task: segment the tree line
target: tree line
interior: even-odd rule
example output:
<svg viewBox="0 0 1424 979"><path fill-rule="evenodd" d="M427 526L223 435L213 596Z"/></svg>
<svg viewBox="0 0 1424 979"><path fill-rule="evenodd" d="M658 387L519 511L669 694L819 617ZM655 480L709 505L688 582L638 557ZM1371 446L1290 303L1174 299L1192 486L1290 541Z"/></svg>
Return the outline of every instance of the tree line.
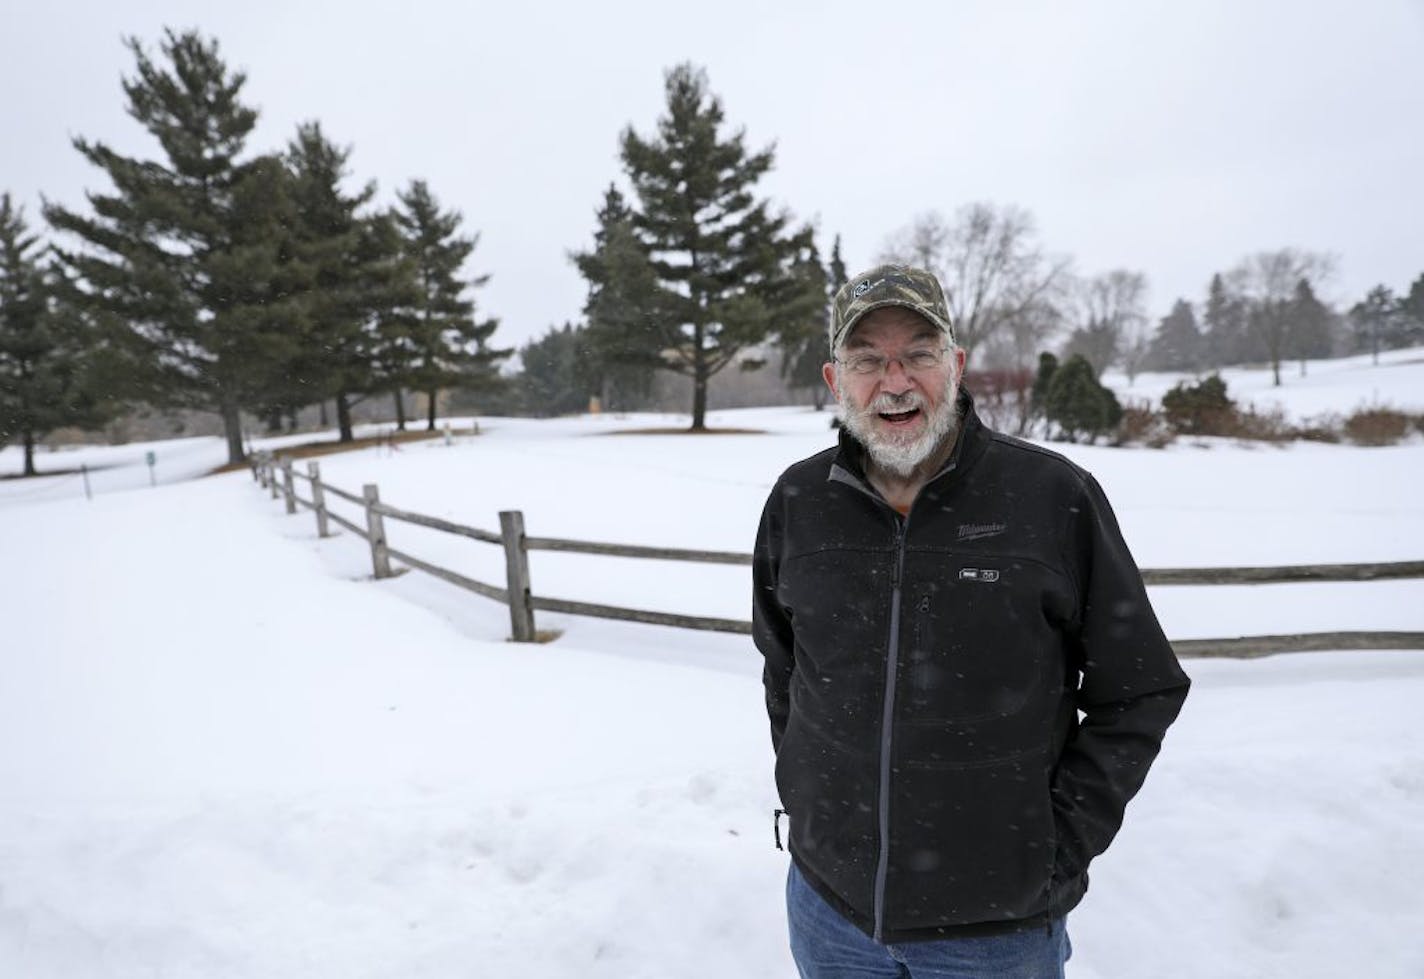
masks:
<svg viewBox="0 0 1424 979"><path fill-rule="evenodd" d="M161 159L136 159L80 137L73 146L110 179L112 193L91 193L83 212L46 201L43 216L64 241L43 247L7 194L0 203L0 442L22 441L29 473L35 440L60 426L92 427L136 404L206 410L222 418L231 461L241 461L243 413L279 424L305 406L334 404L341 439L352 439L351 407L362 398L391 393L397 422L405 427L403 391L425 391L432 429L438 391L454 388L481 392L481 406L500 413L555 414L586 410L593 396L611 410L644 407L660 370L690 381L692 429L704 428L711 379L726 368L757 369L773 351L788 389L809 391L820 408L828 301L847 276L838 235L824 259L813 227L758 193L758 184L774 165L774 147L750 148L744 130L732 127L702 68L681 63L664 74L665 111L648 134L627 126L618 137L621 168L597 204L592 245L568 254L588 286L581 315L521 347L518 372L498 374L508 351L490 346L498 320L477 315L471 293L489 280L463 271L479 236L461 234L462 215L443 208L423 180L411 180L390 210L373 207L374 183L347 190L349 149L331 141L317 121L303 123L281 151L249 155L247 144L258 114L240 99L245 76L224 64L215 39L167 31L156 59L130 38L137 72L123 84L129 114L159 141ZM1199 305L1182 298L1155 324L1148 314L1146 273L1124 268L1084 277L1040 244L1032 215L1022 208L978 202L946 215L929 210L887 236L876 258L914 263L937 272L974 370L1028 370L1047 349L1083 361L1096 377L1107 369L1200 371L1236 363L1283 363L1342 352L1424 343L1424 274L1400 297L1381 285L1345 312L1318 298L1332 271L1330 256L1289 248L1252 255L1213 276Z"/></svg>
<svg viewBox="0 0 1424 979"><path fill-rule="evenodd" d="M635 197L631 202L612 184L597 209L593 248L571 255L589 285L582 323L567 322L521 347L522 380L503 407L542 415L583 411L594 394L605 407L627 410L645 407L658 369L693 377L693 429L703 427L707 378L733 363L755 368L766 351L776 350L788 388L808 390L819 409L826 395L821 378L829 298L847 278L838 235L825 262L809 226L793 228L788 217L767 224L768 204L755 198L754 182L772 166L772 149L749 153L741 130L723 134L724 111L699 68L682 64L666 73L666 113L648 139L627 128L620 143L623 174ZM1079 357L1096 377L1117 366L1132 380L1140 370L1204 371L1232 364L1266 363L1280 384L1282 363L1361 351L1424 343L1424 273L1402 297L1380 284L1346 312L1334 309L1317 296L1333 272L1332 256L1288 247L1254 254L1213 275L1200 306L1179 297L1167 315L1154 323L1148 312L1148 278L1143 271L1119 268L1088 277L1077 274L1069 257L1050 255L1040 243L1029 211L976 201L949 217L930 210L888 235L876 258L929 267L943 283L958 337L976 371L1030 370L1041 352L1053 352L1067 362Z"/></svg>
<svg viewBox="0 0 1424 979"><path fill-rule="evenodd" d="M221 417L231 463L244 459L242 413L279 423L307 405L333 403L342 441L353 439L351 407L365 397L390 393L404 428L403 390L426 392L432 429L437 392L445 387L491 385L504 352L489 345L498 320L478 316L470 292L489 278L461 274L479 236L461 234L461 215L443 208L424 180L412 179L389 210L373 207L374 183L347 189L349 149L334 142L316 121L302 123L283 150L254 154L247 147L259 114L241 99L246 76L226 65L215 40L167 30L156 58L136 39L127 40L137 68L123 83L127 112L160 144L160 158L127 157L103 143L79 137L72 144L112 184L109 192L91 192L83 210L45 201L44 218L65 240L43 247L7 193L0 200L0 442L20 441L31 474L35 440L59 426L93 427L134 405L205 410Z"/></svg>

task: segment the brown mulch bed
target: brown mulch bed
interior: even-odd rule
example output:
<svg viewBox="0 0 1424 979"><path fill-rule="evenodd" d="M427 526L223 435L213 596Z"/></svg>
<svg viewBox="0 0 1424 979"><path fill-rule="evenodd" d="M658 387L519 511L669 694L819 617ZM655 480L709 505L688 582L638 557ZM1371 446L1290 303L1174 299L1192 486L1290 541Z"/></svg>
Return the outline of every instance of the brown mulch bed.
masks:
<svg viewBox="0 0 1424 979"><path fill-rule="evenodd" d="M685 427L653 427L643 428L623 429L595 434L608 436L615 435L728 435L767 434L764 430L741 428L712 428L696 430Z"/></svg>
<svg viewBox="0 0 1424 979"><path fill-rule="evenodd" d="M444 429L431 432L422 429L388 433L358 438L345 442L326 440L318 440L284 447L274 452L279 456L294 459L310 458L369 448L423 441L444 437ZM248 463L228 463L210 471L210 475L235 471L248 468ZM451 436L468 436L476 433L472 428L451 429Z"/></svg>

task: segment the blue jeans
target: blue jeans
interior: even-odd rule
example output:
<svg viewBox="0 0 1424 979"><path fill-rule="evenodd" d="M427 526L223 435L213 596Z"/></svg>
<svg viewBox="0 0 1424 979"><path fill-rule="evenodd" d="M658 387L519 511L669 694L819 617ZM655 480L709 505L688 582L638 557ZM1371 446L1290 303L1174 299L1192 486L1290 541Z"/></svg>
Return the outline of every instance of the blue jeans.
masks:
<svg viewBox="0 0 1424 979"><path fill-rule="evenodd" d="M1041 926L1006 934L978 937L885 944L874 941L832 908L809 886L793 862L787 879L787 905L791 950L802 979L960 979L1062 979L1071 950L1064 918L1055 919L1047 928Z"/></svg>

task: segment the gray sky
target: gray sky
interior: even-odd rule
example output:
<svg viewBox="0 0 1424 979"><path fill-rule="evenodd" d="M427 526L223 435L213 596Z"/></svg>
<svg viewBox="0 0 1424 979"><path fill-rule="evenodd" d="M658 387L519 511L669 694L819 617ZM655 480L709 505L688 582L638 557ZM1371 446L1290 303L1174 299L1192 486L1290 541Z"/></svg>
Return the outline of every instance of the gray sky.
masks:
<svg viewBox="0 0 1424 979"><path fill-rule="evenodd" d="M137 34L155 51L163 26L199 29L219 39L228 64L248 72L247 101L262 110L252 150L283 146L301 120L318 119L335 142L351 145L354 178L377 180L381 202L417 176L483 236L469 269L493 278L476 296L482 310L503 320L495 342L515 346L579 314L585 287L566 255L589 244L602 188L621 176L616 140L627 124L647 135L662 111L662 70L685 59L704 66L733 126L745 126L752 148L776 142L776 170L762 183L766 196L818 227L823 251L838 232L851 270L872 261L887 235L927 208L947 213L978 199L1029 209L1048 250L1072 256L1081 275L1124 266L1148 273L1154 316L1179 296L1199 301L1211 275L1251 252L1290 245L1335 253L1338 272L1322 294L1346 304L1380 281L1400 291L1424 270L1424 0L1336 2L985 2L866 4L724 0L692 6L607 0L598 3L226 2L55 0L0 8L0 188L15 195L38 226L40 194L74 206L103 179L68 143L73 134L109 142L121 151L154 156L158 148L124 112L120 80L133 66L120 38Z"/></svg>

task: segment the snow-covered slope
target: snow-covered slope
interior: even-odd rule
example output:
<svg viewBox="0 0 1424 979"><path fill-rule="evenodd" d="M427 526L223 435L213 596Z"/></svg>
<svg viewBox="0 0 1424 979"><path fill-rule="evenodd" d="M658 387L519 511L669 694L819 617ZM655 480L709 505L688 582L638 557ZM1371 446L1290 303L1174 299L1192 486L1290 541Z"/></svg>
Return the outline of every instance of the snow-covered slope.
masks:
<svg viewBox="0 0 1424 979"><path fill-rule="evenodd" d="M792 977L780 900L786 857L771 846L771 760L755 651L745 638L542 614L538 624L564 633L548 646L512 645L504 608L417 573L375 583L364 543L348 534L318 542L310 514L288 517L242 473L149 486L141 451L121 459L91 503L69 476L0 484L0 976L69 979L84 977ZM1302 654L1249 662L1189 662L1195 689L1117 843L1095 866L1091 893L1071 918L1073 977L1420 976L1424 817L1424 652ZM766 433L693 437L617 434L675 418L484 419L481 436L324 458L325 478L351 490L375 481L388 502L493 529L498 509L521 508L531 534L748 550L762 499L781 467L829 443L826 416L794 408L718 413L712 422ZM1160 566L1424 557L1424 443L1391 448L1178 446L1163 451L1065 447L1104 482L1141 564ZM1424 629L1424 582L1153 591L1172 636L1341 628ZM745 618L746 570L538 553L532 569L536 593ZM498 549L391 523L395 545L485 580L501 580ZM192 440L181 453L190 472L222 459L217 441Z"/></svg>
<svg viewBox="0 0 1424 979"><path fill-rule="evenodd" d="M1243 406L1252 405L1259 411L1281 410L1288 419L1299 421L1331 414L1346 415L1362 407L1382 405L1413 413L1424 412L1424 347L1381 352L1378 364L1367 354L1335 359L1306 361L1303 374L1299 362L1292 361L1281 365L1281 385L1276 387L1270 367L1226 368L1219 372L1227 385L1228 395ZM1157 401L1178 382L1192 379L1193 375L1169 372L1140 374L1131 382L1119 371L1108 371L1103 379L1124 401Z"/></svg>

